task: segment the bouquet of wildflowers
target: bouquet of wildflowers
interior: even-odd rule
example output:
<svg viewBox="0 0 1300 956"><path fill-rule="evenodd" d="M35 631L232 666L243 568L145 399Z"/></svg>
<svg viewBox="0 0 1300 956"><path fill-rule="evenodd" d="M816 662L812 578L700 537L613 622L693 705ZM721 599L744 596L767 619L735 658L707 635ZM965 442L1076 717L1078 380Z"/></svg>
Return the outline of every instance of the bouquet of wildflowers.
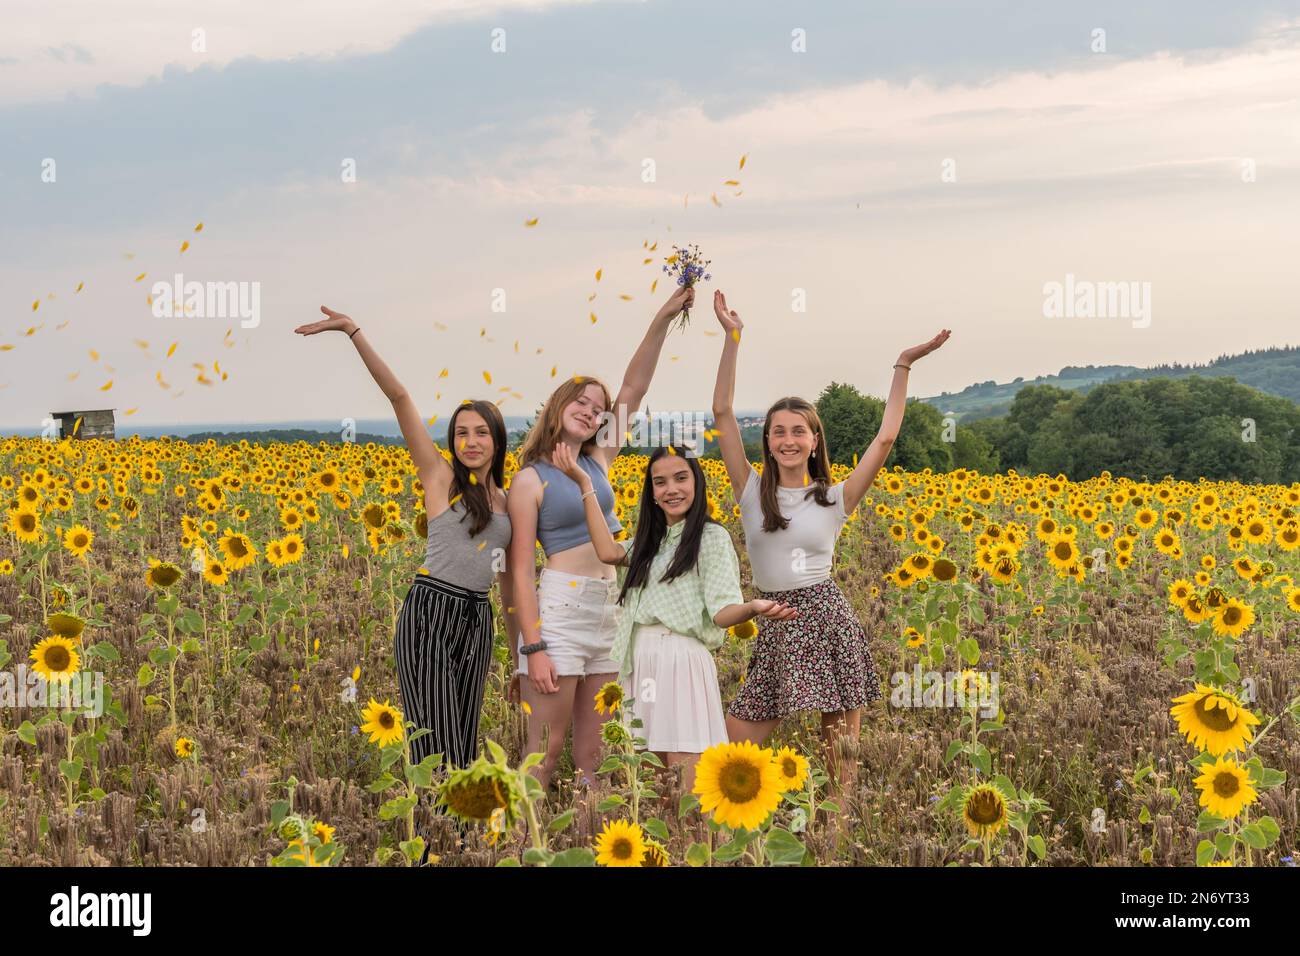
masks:
<svg viewBox="0 0 1300 956"><path fill-rule="evenodd" d="M674 245L672 255L665 258L664 272L676 277L676 284L684 288L691 288L700 280L708 281L712 277L706 271L711 261L703 258L696 243L687 247L678 247ZM681 312L681 328L684 329L689 320L689 307Z"/></svg>

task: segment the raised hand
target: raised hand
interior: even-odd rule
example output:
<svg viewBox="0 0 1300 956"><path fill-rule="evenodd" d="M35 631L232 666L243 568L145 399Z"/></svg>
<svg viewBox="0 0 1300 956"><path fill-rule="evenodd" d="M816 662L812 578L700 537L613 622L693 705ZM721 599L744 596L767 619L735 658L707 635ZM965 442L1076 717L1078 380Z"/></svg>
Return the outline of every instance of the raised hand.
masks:
<svg viewBox="0 0 1300 956"><path fill-rule="evenodd" d="M666 318L672 318L684 311L689 311L694 301L694 287L677 287L659 311L658 316Z"/></svg>
<svg viewBox="0 0 1300 956"><path fill-rule="evenodd" d="M721 290L715 290L714 299L715 314L726 332L739 332L743 327L743 322L735 311L728 308L725 296Z"/></svg>
<svg viewBox="0 0 1300 956"><path fill-rule="evenodd" d="M320 309L328 318L299 326L294 331L299 334L306 335L313 335L321 332L338 330L350 333L355 327L353 320L346 314L332 310L322 305Z"/></svg>
<svg viewBox="0 0 1300 956"><path fill-rule="evenodd" d="M902 363L910 365L916 360L936 350L946 342L951 333L949 329L944 329L927 342L904 350L900 355Z"/></svg>

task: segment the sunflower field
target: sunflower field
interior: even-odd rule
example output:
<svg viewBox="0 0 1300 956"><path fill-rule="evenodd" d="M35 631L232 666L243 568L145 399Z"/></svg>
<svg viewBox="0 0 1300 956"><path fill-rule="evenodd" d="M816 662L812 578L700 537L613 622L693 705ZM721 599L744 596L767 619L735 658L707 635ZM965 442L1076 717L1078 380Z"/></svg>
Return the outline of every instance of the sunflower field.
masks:
<svg viewBox="0 0 1300 956"><path fill-rule="evenodd" d="M527 715L506 697L508 643L496 594L497 650L483 708L483 755L468 768L410 761L393 662L393 625L425 547L421 489L404 448L353 444L192 444L179 440L59 440L0 438L0 833L0 865L856 865L1290 865L1300 833L1300 487L1098 478L883 471L839 539L835 576L866 628L885 697L863 712L861 734L835 754L860 768L851 789L831 785L815 714L783 724L767 747L731 743L704 754L692 792L635 744L636 718L605 723L606 757L590 788L576 785L568 762L547 794L527 770L538 758L521 752ZM734 535L746 594L753 594L736 505L720 461L703 459L713 514ZM620 521L634 528L646 458L620 455L611 471ZM716 657L724 700L740 686L754 629L737 628ZM100 706L89 714L59 691L101 679ZM593 703L605 713L635 711L613 685Z"/></svg>

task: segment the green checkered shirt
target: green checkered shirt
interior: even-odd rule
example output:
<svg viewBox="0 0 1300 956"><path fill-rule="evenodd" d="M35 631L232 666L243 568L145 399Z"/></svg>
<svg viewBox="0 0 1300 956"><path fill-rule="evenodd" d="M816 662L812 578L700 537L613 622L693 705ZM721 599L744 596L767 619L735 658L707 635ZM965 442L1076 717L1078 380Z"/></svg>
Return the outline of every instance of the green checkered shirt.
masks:
<svg viewBox="0 0 1300 956"><path fill-rule="evenodd" d="M660 581L675 556L685 520L671 525L652 563L646 585L628 591L619 620L619 626L610 656L619 664L621 676L630 675L633 661L632 634L635 624L662 624L677 633L697 638L712 651L724 643L727 631L713 623L713 615L728 605L744 603L739 583L739 562L729 533L719 524L707 522L702 531L697 567L667 583ZM629 538L622 542L626 553L630 553L634 539Z"/></svg>

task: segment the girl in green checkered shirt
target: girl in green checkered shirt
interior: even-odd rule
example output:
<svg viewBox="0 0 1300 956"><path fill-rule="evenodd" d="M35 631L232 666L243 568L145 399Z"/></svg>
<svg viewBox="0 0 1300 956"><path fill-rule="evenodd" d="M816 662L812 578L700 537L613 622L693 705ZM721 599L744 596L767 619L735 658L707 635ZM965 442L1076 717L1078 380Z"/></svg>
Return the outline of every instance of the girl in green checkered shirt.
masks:
<svg viewBox="0 0 1300 956"><path fill-rule="evenodd" d="M738 560L729 532L709 516L705 477L697 460L675 446L656 449L650 456L641 497L641 511L634 538L616 542L597 503L589 475L579 467L566 445L556 447L553 463L581 487L590 537L602 562L628 567L619 600L623 609L611 656L617 663L627 702L643 726L634 732L668 767L683 766L683 788L693 789L696 761L705 749L728 740L712 651L724 642L727 629L760 616L785 621L797 612L782 603L762 599L744 600L740 589Z"/></svg>

